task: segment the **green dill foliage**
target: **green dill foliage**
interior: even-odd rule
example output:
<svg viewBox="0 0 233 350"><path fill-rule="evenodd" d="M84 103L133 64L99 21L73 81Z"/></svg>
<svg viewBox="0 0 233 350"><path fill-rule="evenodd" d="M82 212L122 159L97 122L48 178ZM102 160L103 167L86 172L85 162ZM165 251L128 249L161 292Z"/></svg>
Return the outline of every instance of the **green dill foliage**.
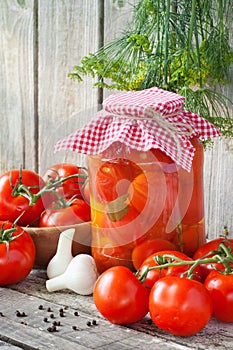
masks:
<svg viewBox="0 0 233 350"><path fill-rule="evenodd" d="M81 82L84 75L89 75L100 78L94 85L102 88L124 90L140 90L156 86L167 90L176 92L186 97L186 103L185 108L201 115L219 128L223 136L233 137L233 122L229 114L229 107L232 107L232 101L218 91L217 87L229 83L229 71L233 58L233 52L230 46L229 33L232 22L232 7L231 0L140 0L134 7L133 17L127 29L123 32L122 36L107 44L96 52L84 57L69 76Z"/></svg>

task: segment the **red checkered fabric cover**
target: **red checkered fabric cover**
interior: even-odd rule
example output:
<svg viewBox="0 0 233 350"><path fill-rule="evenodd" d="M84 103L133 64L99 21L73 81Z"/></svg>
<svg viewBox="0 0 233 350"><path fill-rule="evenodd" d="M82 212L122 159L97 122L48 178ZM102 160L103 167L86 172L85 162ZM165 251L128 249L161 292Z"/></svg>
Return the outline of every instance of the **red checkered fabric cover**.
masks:
<svg viewBox="0 0 233 350"><path fill-rule="evenodd" d="M62 150L70 150L89 155L99 154L105 150L114 142L119 141L134 149L141 151L147 151L153 148L158 148L164 152L174 160L177 164L190 171L195 150L189 140L191 137L196 136L203 140L221 135L219 130L205 119L191 112L182 109L185 99L180 95L154 87L146 90L120 93L109 96L103 103L104 108L94 116L92 120L82 128L74 132L64 139L57 142L55 146L55 152Z"/></svg>

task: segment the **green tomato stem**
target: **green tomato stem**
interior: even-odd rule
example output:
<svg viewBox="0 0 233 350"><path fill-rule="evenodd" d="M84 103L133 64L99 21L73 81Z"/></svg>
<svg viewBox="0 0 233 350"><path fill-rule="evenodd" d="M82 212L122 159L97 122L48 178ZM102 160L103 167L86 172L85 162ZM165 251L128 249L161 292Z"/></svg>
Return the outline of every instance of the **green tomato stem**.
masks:
<svg viewBox="0 0 233 350"><path fill-rule="evenodd" d="M140 269L136 273L136 277L137 275L139 280L142 284L144 282L147 276L148 272L158 269L163 269L174 266L182 266L187 265L191 267L183 273L187 274L187 278L192 279L194 275L193 271L198 265L207 264L214 264L219 263L224 266L224 270L219 272L226 274L232 274L233 270L229 264L233 264L233 258L231 248L226 247L222 241L219 245L218 250L210 252L203 257L199 259L193 260L184 260L172 254L165 254L162 256L159 255L154 257L155 262L159 265L148 267L140 276ZM212 255L213 253L216 254L210 257L205 257L208 255ZM171 261L167 261L168 258Z"/></svg>
<svg viewBox="0 0 233 350"><path fill-rule="evenodd" d="M56 192L56 188L60 187L64 182L70 179L75 178L80 178L86 180L88 176L83 174L74 174L66 177L62 179L55 180L51 182L49 182L35 194L32 193L30 189L32 187L28 187L23 184L22 181L22 177L20 177L20 182L17 186L13 186L12 192L12 196L22 196L29 200L29 204L30 206L34 205L41 197L47 193L52 193L58 196L58 200L62 202L63 206L65 206L64 200L62 200L62 196L60 195Z"/></svg>

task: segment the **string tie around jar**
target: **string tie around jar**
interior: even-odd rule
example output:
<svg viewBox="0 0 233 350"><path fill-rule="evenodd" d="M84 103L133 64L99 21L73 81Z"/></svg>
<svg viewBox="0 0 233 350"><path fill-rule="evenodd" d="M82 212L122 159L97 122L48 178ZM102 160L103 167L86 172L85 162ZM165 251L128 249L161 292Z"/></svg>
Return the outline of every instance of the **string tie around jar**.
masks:
<svg viewBox="0 0 233 350"><path fill-rule="evenodd" d="M144 108L143 115L141 116L132 116L121 114L111 113L114 117L130 119L145 120L151 120L153 119L157 124L160 127L167 132L168 132L175 142L177 149L177 159L180 160L182 153L182 146L181 141L178 135L187 136L191 136L194 132L193 128L188 123L182 122L176 122L168 121L166 118L172 117L178 115L182 112L183 108L175 112L167 114L163 114L155 110L153 107L148 106Z"/></svg>

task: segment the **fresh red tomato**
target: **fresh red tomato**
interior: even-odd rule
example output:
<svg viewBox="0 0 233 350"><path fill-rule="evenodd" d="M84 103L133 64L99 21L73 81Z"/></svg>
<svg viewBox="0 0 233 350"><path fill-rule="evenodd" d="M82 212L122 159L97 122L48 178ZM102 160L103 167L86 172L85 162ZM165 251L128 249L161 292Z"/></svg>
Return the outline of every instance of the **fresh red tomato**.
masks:
<svg viewBox="0 0 233 350"><path fill-rule="evenodd" d="M193 256L193 259L199 259L207 255L208 253L208 257L212 257L215 253L215 252L218 248L220 243L224 242L224 246L229 247L229 245L232 251L233 249L233 239L230 239L226 240L223 238L217 238L215 239L210 241L206 243L196 250L196 251ZM219 263L209 263L207 264L202 264L200 265L202 277L203 281L204 280L212 270L218 269L223 270L223 265Z"/></svg>
<svg viewBox="0 0 233 350"><path fill-rule="evenodd" d="M25 232L20 226L14 225L8 221L0 221L0 284L1 286L18 283L24 279L30 272L34 264L36 251L34 243L29 233Z"/></svg>
<svg viewBox="0 0 233 350"><path fill-rule="evenodd" d="M97 199L107 202L113 201L119 197L126 194L130 184L135 177L141 172L141 169L134 163L126 159L116 158L115 160L107 161L103 163L97 171L95 182L94 186L97 193Z"/></svg>
<svg viewBox="0 0 233 350"><path fill-rule="evenodd" d="M41 227L62 226L66 226L80 223L90 221L90 207L84 200L80 199L75 199L71 203L67 203L67 206L63 207L59 206L56 202L49 208L48 208L41 214L39 226Z"/></svg>
<svg viewBox="0 0 233 350"><path fill-rule="evenodd" d="M209 273L204 283L205 286L209 292L213 302L213 316L217 319L223 322L233 322L233 274L225 274L214 270Z"/></svg>
<svg viewBox="0 0 233 350"><path fill-rule="evenodd" d="M177 247L171 242L167 240L158 238L148 240L138 245L133 249L132 256L133 263L136 270L138 270L146 258L155 253L158 252L165 250L171 250L169 251L177 250Z"/></svg>
<svg viewBox="0 0 233 350"><path fill-rule="evenodd" d="M149 301L149 309L152 320L155 324L158 327L169 333L179 336L189 336L195 334L204 328L212 316L213 307L211 298L209 293L203 284L197 281L185 278L180 278L176 276L162 278L156 282L151 290Z"/></svg>
<svg viewBox="0 0 233 350"><path fill-rule="evenodd" d="M184 273L192 266L188 265L183 265L179 266L170 266L166 268L157 269L151 270L146 274L146 277L143 282L143 285L148 288L152 288L155 282L161 278L165 276L175 276L179 277L183 276L186 277L188 276ZM155 257L159 257L160 255L163 259L165 258L165 263L167 262L169 263L173 261L177 264L178 260L165 257L166 255L171 255L183 260L188 261L194 261L190 257L178 251L166 250L168 251L161 251L153 254L148 257L142 264L139 269L139 277L143 275L147 270L155 266L159 266L159 264L155 261ZM198 265L193 272L194 277L193 278L199 281L201 280L201 271Z"/></svg>
<svg viewBox="0 0 233 350"><path fill-rule="evenodd" d="M36 173L32 171L23 169L21 170L12 170L5 173L0 177L0 220L8 220L13 222L23 213L17 222L20 226L25 226L33 223L40 215L48 203L48 196L47 194L37 199L31 206L28 198L24 196L19 194L18 190L27 187L32 194L36 194L43 188L45 184L42 178ZM27 197L27 194L24 190L24 193Z"/></svg>
<svg viewBox="0 0 233 350"><path fill-rule="evenodd" d="M82 198L82 187L87 177L87 171L82 167L76 166L75 164L65 163L58 163L60 164L55 164L46 169L43 174L42 177L47 184L48 182L52 183L55 181L63 180L66 177L75 175L74 177L63 182L61 184L56 190L59 193L65 198L69 199L75 196L77 198ZM77 177L77 175L81 177Z"/></svg>
<svg viewBox="0 0 233 350"><path fill-rule="evenodd" d="M109 321L116 324L128 324L141 320L148 312L149 290L143 287L134 274L127 268L123 266L115 266L102 273L95 284L93 292L94 303L101 314Z"/></svg>

